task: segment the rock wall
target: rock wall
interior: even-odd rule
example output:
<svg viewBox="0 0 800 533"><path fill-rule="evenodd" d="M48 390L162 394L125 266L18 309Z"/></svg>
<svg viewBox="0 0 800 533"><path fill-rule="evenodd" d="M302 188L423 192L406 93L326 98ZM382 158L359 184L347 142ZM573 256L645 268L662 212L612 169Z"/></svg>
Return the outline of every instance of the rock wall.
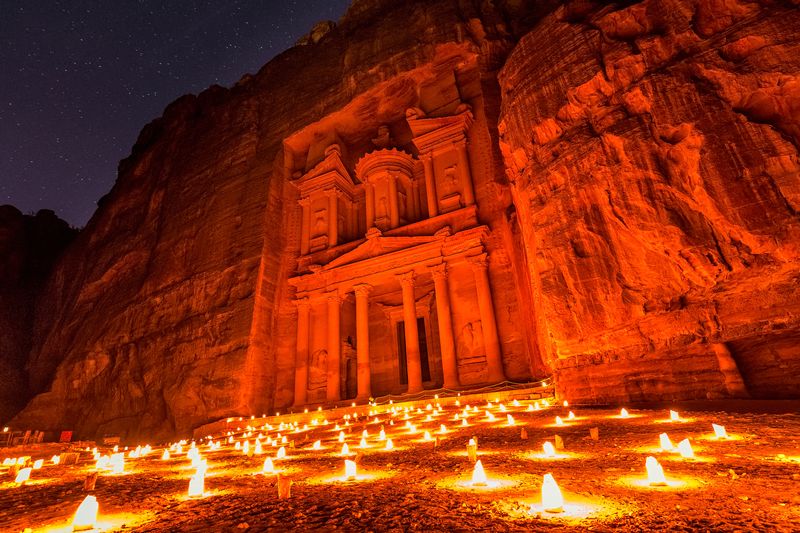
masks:
<svg viewBox="0 0 800 533"><path fill-rule="evenodd" d="M0 423L5 423L24 406L31 397L26 370L26 362L32 343L34 317L41 286L59 256L78 233L51 211L41 210L35 215L24 215L11 205L0 206ZM47 300L41 301L40 310L47 310Z"/></svg>
<svg viewBox="0 0 800 533"><path fill-rule="evenodd" d="M573 400L614 401L741 396L796 397L800 392L800 225L800 10L797 2L718 0L654 0L637 2L571 2L557 10L521 39L501 73L502 103L501 142L512 186L537 315L545 332L541 347L561 393Z"/></svg>
<svg viewBox="0 0 800 533"><path fill-rule="evenodd" d="M382 95L397 76L466 50L473 54L510 49L510 32L550 9L556 2L498 2L494 4L453 0L393 2L382 0L357 1L337 27L321 25L300 45L271 60L257 75L246 76L232 88L213 87L196 96L183 96L143 130L129 158L121 162L117 182L45 286L49 312L38 314L28 367L35 398L14 421L15 426L74 430L80 438L109 434L156 439L190 432L191 428L220 417L268 412L286 400L275 403L277 370L293 363L277 359L275 345L286 341L276 306L286 289L280 282L286 274L284 202L285 168L282 142L287 136L341 108L371 90ZM373 116L352 116L355 121L381 120Z"/></svg>

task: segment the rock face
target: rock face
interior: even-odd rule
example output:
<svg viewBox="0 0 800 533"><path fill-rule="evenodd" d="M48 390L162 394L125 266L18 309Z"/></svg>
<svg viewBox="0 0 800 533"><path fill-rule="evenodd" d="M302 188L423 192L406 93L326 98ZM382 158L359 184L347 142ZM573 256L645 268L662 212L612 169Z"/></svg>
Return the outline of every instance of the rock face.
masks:
<svg viewBox="0 0 800 533"><path fill-rule="evenodd" d="M521 39L499 76L503 92L501 142L511 179L539 323L543 331L545 356L565 396L599 401L717 397L721 396L796 397L800 392L800 358L800 271L799 267L800 148L800 13L796 2L684 1L663 0L618 4L576 2L559 9Z"/></svg>
<svg viewBox="0 0 800 533"><path fill-rule="evenodd" d="M183 434L209 420L281 410L293 403L298 314L289 280L297 270L302 217L292 180L318 165L334 142L353 153L341 156L351 172L370 143L382 143L381 126L411 145L409 108L436 117L461 113L466 103L476 118L468 136L478 221L491 230L485 243L506 375L520 380L555 375L560 393L576 401L745 396L798 396L800 363L799 235L800 47L798 10L790 2L680 1L607 3L417 1L362 0L336 25L322 24L306 39L230 89L218 87L176 101L142 131L130 157L121 163L117 183L44 285L27 366L31 390L37 395L12 423L41 429L72 429L82 438L113 434L154 439Z"/></svg>
<svg viewBox="0 0 800 533"><path fill-rule="evenodd" d="M11 205L0 206L0 377L0 421L7 421L23 407L31 397L25 366L32 342L33 323L42 284L59 256L77 233L64 221L59 219L52 211L42 210L35 215L24 215ZM46 314L48 305L46 298L39 300L39 311Z"/></svg>

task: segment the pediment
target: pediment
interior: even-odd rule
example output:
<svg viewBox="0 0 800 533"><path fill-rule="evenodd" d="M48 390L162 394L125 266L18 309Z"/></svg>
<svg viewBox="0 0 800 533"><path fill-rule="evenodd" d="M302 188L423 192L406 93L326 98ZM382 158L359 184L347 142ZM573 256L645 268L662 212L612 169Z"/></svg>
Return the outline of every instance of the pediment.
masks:
<svg viewBox="0 0 800 533"><path fill-rule="evenodd" d="M395 252L412 248L439 240L441 240L441 236L415 236L411 237L403 236L391 236L385 237L383 236L369 237L366 241L354 249L338 257L323 267L323 270L330 270L344 265L356 263Z"/></svg>
<svg viewBox="0 0 800 533"><path fill-rule="evenodd" d="M332 175L337 175L353 185L353 182L349 172L343 163L339 146L334 144L326 150L324 159L318 163L301 177L297 180L297 184L302 187L307 187L311 185L322 177L328 177Z"/></svg>

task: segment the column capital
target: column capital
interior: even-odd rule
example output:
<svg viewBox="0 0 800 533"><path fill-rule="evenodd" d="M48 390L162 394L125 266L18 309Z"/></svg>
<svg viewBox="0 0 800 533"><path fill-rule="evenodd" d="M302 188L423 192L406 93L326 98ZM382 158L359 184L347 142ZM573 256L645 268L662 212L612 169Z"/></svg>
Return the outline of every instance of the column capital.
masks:
<svg viewBox="0 0 800 533"><path fill-rule="evenodd" d="M433 151L431 150L427 150L427 151L419 153L418 157L421 161L426 162L432 161L433 157Z"/></svg>
<svg viewBox="0 0 800 533"><path fill-rule="evenodd" d="M336 196L336 197L340 196L341 192L337 187L331 187L333 188L325 189L324 191L325 195L330 198Z"/></svg>
<svg viewBox="0 0 800 533"><path fill-rule="evenodd" d="M372 292L373 286L366 283L359 283L361 284L354 285L353 289L356 296L367 296Z"/></svg>
<svg viewBox="0 0 800 533"><path fill-rule="evenodd" d="M439 279L446 278L448 269L448 266L446 262L442 262L442 263L435 265L429 267L429 271L430 271L434 279Z"/></svg>
<svg viewBox="0 0 800 533"><path fill-rule="evenodd" d="M413 270L404 273L396 274L397 279L400 281L401 285L406 286L413 286L415 277L415 273Z"/></svg>
<svg viewBox="0 0 800 533"><path fill-rule="evenodd" d="M474 270L486 270L488 267L488 257L486 253L482 253L474 256L469 256L466 258Z"/></svg>
<svg viewBox="0 0 800 533"><path fill-rule="evenodd" d="M295 306L299 309L306 308L310 305L310 299L306 296L302 297L300 297L295 299L293 302Z"/></svg>
<svg viewBox="0 0 800 533"><path fill-rule="evenodd" d="M306 196L307 197L302 197L298 199L298 204L302 206L302 207L306 207L310 205L310 198Z"/></svg>
<svg viewBox="0 0 800 533"><path fill-rule="evenodd" d="M335 289L324 293L326 298L329 303L333 302L340 303L344 298L340 293L338 289Z"/></svg>

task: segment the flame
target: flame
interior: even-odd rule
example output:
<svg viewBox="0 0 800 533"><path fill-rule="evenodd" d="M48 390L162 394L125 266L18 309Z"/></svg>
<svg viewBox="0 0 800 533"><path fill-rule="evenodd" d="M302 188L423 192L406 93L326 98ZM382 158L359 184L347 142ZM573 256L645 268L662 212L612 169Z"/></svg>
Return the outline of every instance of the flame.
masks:
<svg viewBox="0 0 800 533"><path fill-rule="evenodd" d="M721 439L727 439L728 437L725 427L717 424L712 423L712 427L714 431L715 435L716 438Z"/></svg>
<svg viewBox="0 0 800 533"><path fill-rule="evenodd" d="M345 473L344 478L345 480L354 479L357 477L357 471L356 462L349 460L345 460Z"/></svg>
<svg viewBox="0 0 800 533"><path fill-rule="evenodd" d="M51 461L53 465L58 465L60 462L60 456L58 455L54 455L53 457L52 455Z"/></svg>
<svg viewBox="0 0 800 533"><path fill-rule="evenodd" d="M648 456L646 460L646 468L648 477L648 481L651 486L663 486L667 484L664 472L662 467L659 463L656 458L652 456Z"/></svg>
<svg viewBox="0 0 800 533"><path fill-rule="evenodd" d="M552 458L556 456L556 454L554 446L552 442L548 441L546 441L543 445L543 449L544 455L545 457Z"/></svg>
<svg viewBox="0 0 800 533"><path fill-rule="evenodd" d="M678 443L678 450L680 454L684 458L694 458L694 452L688 438L686 438Z"/></svg>
<svg viewBox="0 0 800 533"><path fill-rule="evenodd" d="M551 473L544 474L541 491L542 497L542 504L545 511L551 513L559 513L563 511L564 500L560 489Z"/></svg>
<svg viewBox="0 0 800 533"><path fill-rule="evenodd" d="M660 446L662 451L669 451L675 449L673 444L666 433L661 433L659 436L660 442Z"/></svg>
<svg viewBox="0 0 800 533"><path fill-rule="evenodd" d="M445 425L443 424L440 425L439 433L443 434L447 433L447 430Z"/></svg>
<svg viewBox="0 0 800 533"><path fill-rule="evenodd" d="M628 409L622 408L620 412L620 417L623 418L629 418L630 415L629 414L627 410Z"/></svg>
<svg viewBox="0 0 800 533"><path fill-rule="evenodd" d="M85 497L79 506L72 521L72 531L81 531L94 529L96 527L97 517L99 506L95 496L90 495Z"/></svg>
<svg viewBox="0 0 800 533"><path fill-rule="evenodd" d="M488 480L480 460L478 460L475 464L472 475L471 485L484 486L488 485Z"/></svg>
<svg viewBox="0 0 800 533"><path fill-rule="evenodd" d="M249 441L245 441L242 447L242 450L243 454L248 455L249 453Z"/></svg>

